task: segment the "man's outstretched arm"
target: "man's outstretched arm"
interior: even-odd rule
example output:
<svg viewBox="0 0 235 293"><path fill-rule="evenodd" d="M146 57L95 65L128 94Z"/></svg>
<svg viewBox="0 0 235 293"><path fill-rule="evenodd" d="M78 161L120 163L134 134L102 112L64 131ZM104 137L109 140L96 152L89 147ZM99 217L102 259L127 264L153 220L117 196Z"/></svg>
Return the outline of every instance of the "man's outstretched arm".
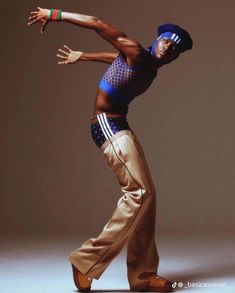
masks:
<svg viewBox="0 0 235 293"><path fill-rule="evenodd" d="M106 63L111 64L114 60L117 57L118 53L108 52L100 52L90 53L84 52L82 55L80 60L83 61L93 61Z"/></svg>
<svg viewBox="0 0 235 293"><path fill-rule="evenodd" d="M63 11L61 15L61 21L67 22L86 28L91 29L95 31L103 38L109 42L117 49L123 53L128 59L132 63L137 63L140 56L143 51L143 47L135 40L128 38L126 34L117 28L112 25L105 22L96 17L77 13L65 12ZM42 22L43 32L48 21L49 17L50 10L38 7L39 11L31 12L32 16L29 25L34 23L38 21Z"/></svg>
<svg viewBox="0 0 235 293"><path fill-rule="evenodd" d="M94 16L90 16L76 13L62 12L61 16L61 20L83 27L95 30L100 36L112 44L116 48L120 51L125 55L131 58L135 58L138 54L142 52L142 46L136 41L132 39L128 38L126 34L117 28L112 25L105 22Z"/></svg>

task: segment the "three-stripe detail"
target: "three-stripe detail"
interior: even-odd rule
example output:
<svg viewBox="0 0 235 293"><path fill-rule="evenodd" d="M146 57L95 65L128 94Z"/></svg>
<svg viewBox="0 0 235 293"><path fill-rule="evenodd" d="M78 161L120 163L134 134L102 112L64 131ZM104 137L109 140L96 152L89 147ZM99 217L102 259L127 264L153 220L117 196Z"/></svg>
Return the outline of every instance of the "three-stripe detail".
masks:
<svg viewBox="0 0 235 293"><path fill-rule="evenodd" d="M100 113L102 114L97 114L97 118L98 120L104 135L106 139L108 139L114 135L114 134L108 122L107 118L106 113Z"/></svg>
<svg viewBox="0 0 235 293"><path fill-rule="evenodd" d="M181 39L178 35L177 36L174 32L171 37L172 40L178 44L181 40Z"/></svg>

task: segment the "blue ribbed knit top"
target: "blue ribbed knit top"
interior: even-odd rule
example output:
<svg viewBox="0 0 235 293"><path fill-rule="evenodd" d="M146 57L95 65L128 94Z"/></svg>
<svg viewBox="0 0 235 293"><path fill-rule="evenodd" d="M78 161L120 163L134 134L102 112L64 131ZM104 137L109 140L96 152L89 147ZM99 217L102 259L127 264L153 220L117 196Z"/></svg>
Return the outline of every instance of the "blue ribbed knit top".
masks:
<svg viewBox="0 0 235 293"><path fill-rule="evenodd" d="M99 87L107 93L111 99L122 105L128 112L128 105L135 97L140 95L146 91L152 83L157 74L156 66L154 69L153 57L151 53L150 49L145 49L143 56L143 61L137 66L129 66L125 61L125 56L120 52L113 62L109 66L103 74L101 79L99 83Z"/></svg>

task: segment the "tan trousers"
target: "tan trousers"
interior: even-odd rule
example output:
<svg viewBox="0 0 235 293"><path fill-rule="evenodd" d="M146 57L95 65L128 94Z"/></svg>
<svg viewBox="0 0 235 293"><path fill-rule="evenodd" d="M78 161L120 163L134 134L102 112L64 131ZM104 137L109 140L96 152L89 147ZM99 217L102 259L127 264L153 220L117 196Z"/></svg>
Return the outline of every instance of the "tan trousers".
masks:
<svg viewBox="0 0 235 293"><path fill-rule="evenodd" d="M157 273L159 262L159 258L154 238L155 230L156 208L156 195L150 172L141 146L132 130L121 130L114 135L101 146L101 150L105 157L109 166L115 174L119 182L123 194L118 201L116 208L111 218L106 224L100 234L97 238L91 238L84 242L81 247L77 249L70 254L69 259L73 265L77 267L83 274L95 279L99 279L101 275L114 258L119 254L123 247L127 244L127 270L130 289L135 290L140 290L146 286L150 275Z"/></svg>

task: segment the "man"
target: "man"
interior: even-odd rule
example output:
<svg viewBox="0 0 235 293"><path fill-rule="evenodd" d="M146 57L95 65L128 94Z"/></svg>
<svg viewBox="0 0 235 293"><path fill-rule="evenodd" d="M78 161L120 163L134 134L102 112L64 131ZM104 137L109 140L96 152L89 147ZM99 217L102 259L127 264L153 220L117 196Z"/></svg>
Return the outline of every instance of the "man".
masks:
<svg viewBox="0 0 235 293"><path fill-rule="evenodd" d="M64 60L58 64L68 64L80 61L99 61L111 64L103 74L98 87L94 110L94 116L91 121L91 134L95 143L103 153L109 166L117 177L123 194L118 201L117 206L111 218L104 227L100 235L96 238L90 238L77 249L70 254L69 258L72 265L74 281L78 289L82 291L87 291L91 290L92 278L99 279L106 268L127 243L127 266L129 286L132 291L144 291L165 292L172 291L172 283L165 278L158 275L157 270L159 263L159 258L155 242L156 193L149 169L141 146L135 134L128 124L127 119L128 108L130 103L134 98L147 90L155 78L160 67L177 59L181 53L192 48L193 41L187 31L174 24L166 24L158 27L158 36L150 47L144 48L141 44L113 26L95 17L76 13L70 13L55 9L43 9L38 6L38 11L31 12L28 25L41 22L41 34L49 21L63 21L96 31L100 36L110 43L117 49L118 53L103 52L99 53L86 53L79 51L73 51L65 45L66 50L58 49L64 55L58 54L57 56Z"/></svg>

